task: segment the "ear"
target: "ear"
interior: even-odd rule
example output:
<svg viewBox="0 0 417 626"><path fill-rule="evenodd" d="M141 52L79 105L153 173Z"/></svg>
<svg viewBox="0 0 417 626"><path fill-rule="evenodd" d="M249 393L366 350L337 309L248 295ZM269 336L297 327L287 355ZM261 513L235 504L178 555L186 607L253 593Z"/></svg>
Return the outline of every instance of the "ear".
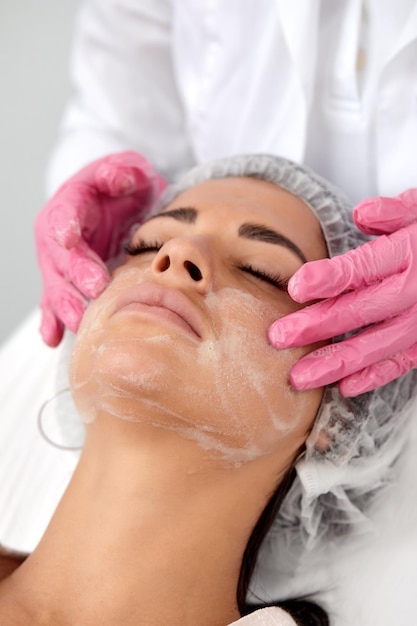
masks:
<svg viewBox="0 0 417 626"><path fill-rule="evenodd" d="M331 444L331 439L328 433L323 429L321 429L317 436L314 446L317 450L317 451L322 453L329 449L329 448Z"/></svg>

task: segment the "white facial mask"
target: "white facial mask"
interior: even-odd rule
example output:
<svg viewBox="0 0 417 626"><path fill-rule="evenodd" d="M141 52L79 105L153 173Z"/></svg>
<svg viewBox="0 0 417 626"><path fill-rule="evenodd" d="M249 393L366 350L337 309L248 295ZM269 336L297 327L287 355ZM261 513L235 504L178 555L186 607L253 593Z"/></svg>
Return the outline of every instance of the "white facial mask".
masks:
<svg viewBox="0 0 417 626"><path fill-rule="evenodd" d="M207 294L204 303L213 327L210 337L197 342L178 335L172 327L157 324L145 325L139 318L136 332L134 317L119 317L116 331L103 330L119 295L131 285L148 279L143 270L129 269L119 274L105 294L87 312L73 351L71 370L71 379L76 402L85 422L92 422L102 411L120 419L151 424L155 427L177 432L189 439L197 441L204 450L213 452L229 463L246 462L272 451L278 440L287 438L299 427L306 395L293 392L287 381L291 366L300 356L300 350L275 351L268 343L267 329L272 320L279 317L276 310L248 293L234 288L226 288ZM123 325L129 326L125 335Z"/></svg>

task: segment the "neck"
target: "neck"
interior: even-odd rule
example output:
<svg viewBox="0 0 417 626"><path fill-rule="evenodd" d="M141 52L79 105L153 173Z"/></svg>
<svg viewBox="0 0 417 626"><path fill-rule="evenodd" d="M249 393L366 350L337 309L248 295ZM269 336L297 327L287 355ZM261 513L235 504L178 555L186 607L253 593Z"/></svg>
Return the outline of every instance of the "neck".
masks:
<svg viewBox="0 0 417 626"><path fill-rule="evenodd" d="M251 532L279 478L270 457L263 457L239 467L231 467L203 452L199 446L175 433L164 432L142 424L122 423L111 417L105 425L90 425L82 456L69 486L39 546L25 562L0 588L0 606L13 608L14 624L32 624L61 626L77 623L105 626L119 622L127 626L145 623L150 626L166 624L186 626L204 622L208 626L223 626L239 618L236 599L236 591L243 553Z"/></svg>

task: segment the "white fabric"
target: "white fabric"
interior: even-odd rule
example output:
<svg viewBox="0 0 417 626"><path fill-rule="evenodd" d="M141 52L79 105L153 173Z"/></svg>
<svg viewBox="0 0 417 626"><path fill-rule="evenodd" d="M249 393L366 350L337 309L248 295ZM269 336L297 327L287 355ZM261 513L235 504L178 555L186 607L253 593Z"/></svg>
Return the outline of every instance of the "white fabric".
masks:
<svg viewBox="0 0 417 626"><path fill-rule="evenodd" d="M273 0L86 0L80 13L72 61L75 94L65 114L58 143L49 168L49 192L83 164L108 152L132 148L144 153L170 180L197 162L238 152L273 152L305 163L340 186L355 201L366 195L392 195L417 185L415 150L417 142L417 3L412 0ZM0 352L1 405L0 456L0 543L28 552L36 545L66 485L74 464L74 455L50 448L36 433L36 413L42 402L56 391L49 375L56 366L57 353L42 346L37 334L38 321L34 315ZM400 476L398 487L375 514L376 530L360 544L349 544L344 554L329 551L329 562L305 566L290 588L320 589L334 626L405 626L414 623L417 610L415 589L417 542L414 467ZM406 457L410 462L417 457L415 436ZM358 53L366 62L358 68Z"/></svg>
<svg viewBox="0 0 417 626"><path fill-rule="evenodd" d="M268 608L259 610L232 623L228 626L297 626L295 622L288 613L279 608Z"/></svg>
<svg viewBox="0 0 417 626"><path fill-rule="evenodd" d="M417 511L416 492L417 460L417 409L415 418L409 433L409 445L402 458L398 481L393 484L384 499L380 499L373 513L374 529L373 533L364 535L353 541L347 541L343 547L329 551L328 560L327 588L323 587L322 604L329 609L331 624L337 626L409 626L416 623L417 607L415 584L417 577Z"/></svg>
<svg viewBox="0 0 417 626"><path fill-rule="evenodd" d="M417 184L414 151L417 139L417 4L412 0L368 0L364 11L361 0L228 0L105 0L86 0L80 16L72 63L76 94L66 112L61 137L52 160L49 181L50 191L84 163L104 154L129 147L144 153L170 180L193 164L239 152L271 152L305 163L343 189L354 202L367 195L393 195ZM363 69L358 71L358 54L363 61Z"/></svg>
<svg viewBox="0 0 417 626"><path fill-rule="evenodd" d="M48 348L42 343L38 331L40 316L36 310L0 350L0 408L0 544L24 552L32 551L41 537L63 492L67 486L77 459L73 453L60 451L50 445L40 436L37 426L37 413L44 402L56 393L56 382L54 374L58 366L60 351Z"/></svg>

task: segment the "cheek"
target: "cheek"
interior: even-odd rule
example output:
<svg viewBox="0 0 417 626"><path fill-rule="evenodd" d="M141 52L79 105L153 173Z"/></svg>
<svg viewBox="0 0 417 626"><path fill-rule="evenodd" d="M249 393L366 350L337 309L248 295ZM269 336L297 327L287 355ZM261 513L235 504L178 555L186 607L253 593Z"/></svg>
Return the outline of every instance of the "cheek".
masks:
<svg viewBox="0 0 417 626"><path fill-rule="evenodd" d="M267 338L267 328L278 316L276 308L269 307L246 292L227 288L208 298L208 303L217 322L217 340L203 344L199 356L200 365L207 367L207 363L212 374L209 380L213 409L216 405L219 413L226 422L241 447L263 454L285 444L287 450L295 452L304 441L316 414L322 395L322 390L300 393L295 391L289 386L288 378L291 367L306 352L305 348L277 351L269 345Z"/></svg>
<svg viewBox="0 0 417 626"><path fill-rule="evenodd" d="M122 292L131 285L142 280L143 282L143 273L134 268L115 271L113 280L108 288L95 300L90 303L85 313L76 338L72 352L69 371L71 388L77 408L86 422L92 421L95 417L97 405L97 394L101 392L103 387L100 376L105 368L108 381L117 369L118 364L123 357L123 352L116 349L116 345L112 338L114 334L109 332L108 319L113 311L117 299ZM111 361L107 358L107 370L105 364L105 358L106 345L112 355Z"/></svg>

